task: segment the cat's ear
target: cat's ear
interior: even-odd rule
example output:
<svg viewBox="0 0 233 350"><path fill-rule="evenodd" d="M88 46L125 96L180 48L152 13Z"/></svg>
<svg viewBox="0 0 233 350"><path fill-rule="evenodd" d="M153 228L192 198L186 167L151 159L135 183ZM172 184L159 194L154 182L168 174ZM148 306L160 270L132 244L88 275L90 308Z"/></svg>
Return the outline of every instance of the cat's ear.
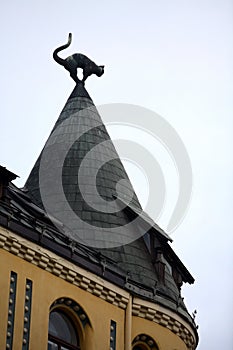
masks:
<svg viewBox="0 0 233 350"><path fill-rule="evenodd" d="M105 66L104 65L100 65L100 67L104 69Z"/></svg>

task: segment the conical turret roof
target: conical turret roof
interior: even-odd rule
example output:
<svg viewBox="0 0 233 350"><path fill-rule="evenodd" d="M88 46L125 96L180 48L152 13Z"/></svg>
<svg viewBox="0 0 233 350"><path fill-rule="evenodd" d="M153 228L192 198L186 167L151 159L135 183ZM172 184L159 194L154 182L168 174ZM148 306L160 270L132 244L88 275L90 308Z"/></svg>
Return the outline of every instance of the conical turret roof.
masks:
<svg viewBox="0 0 233 350"><path fill-rule="evenodd" d="M93 234L89 243L87 231L83 232L83 223L87 223L84 228L108 228L121 227L129 223L129 219L121 209L122 205L120 201L116 202L114 198L119 197L125 202L130 203L141 212L141 207L120 159L97 110L85 87L80 82L74 89L67 101L52 131L48 140L30 174L25 185L30 196L37 205L45 209L54 217L58 218L70 228L70 234L73 238L91 246L105 248L105 242L95 243ZM110 234L106 239L106 247L120 245L127 242L119 239L111 242ZM134 240L138 237L135 232L130 240ZM125 230L121 230L121 234L125 235ZM70 216L70 212L75 213L75 216ZM70 222L74 218L74 225ZM65 219L69 217L69 223ZM119 236L118 230L115 236ZM81 219L77 221L77 217Z"/></svg>
<svg viewBox="0 0 233 350"><path fill-rule="evenodd" d="M97 110L84 85L80 83L76 85L65 105L55 125L47 142L35 164L25 184L25 189L33 202L65 225L65 234L76 242L87 245L100 252L107 257L112 259L134 282L152 289L156 287L167 300L165 304L173 308L179 304L184 311L185 307L181 300L180 294L169 269L165 268L165 285L159 285L159 279L154 265L154 261L145 238L142 238L141 223L135 225L135 220L142 210L139 202L120 159ZM123 203L127 203L129 211L125 210ZM165 234L162 241L167 242Z"/></svg>

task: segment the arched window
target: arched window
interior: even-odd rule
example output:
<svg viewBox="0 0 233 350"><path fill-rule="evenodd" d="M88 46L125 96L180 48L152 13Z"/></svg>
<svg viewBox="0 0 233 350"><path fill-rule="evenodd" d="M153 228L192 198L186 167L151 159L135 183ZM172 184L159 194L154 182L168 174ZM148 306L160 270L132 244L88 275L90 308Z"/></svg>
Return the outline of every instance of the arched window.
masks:
<svg viewBox="0 0 233 350"><path fill-rule="evenodd" d="M158 347L154 340L149 336L145 334L141 334L137 336L136 336L133 341L132 344L132 350L158 350Z"/></svg>
<svg viewBox="0 0 233 350"><path fill-rule="evenodd" d="M48 347L48 350L80 350L79 337L72 320L63 310L58 309L54 309L50 314L49 321Z"/></svg>
<svg viewBox="0 0 233 350"><path fill-rule="evenodd" d="M145 345L140 344L142 345L135 345L133 348L133 350L148 350L148 347L145 347Z"/></svg>

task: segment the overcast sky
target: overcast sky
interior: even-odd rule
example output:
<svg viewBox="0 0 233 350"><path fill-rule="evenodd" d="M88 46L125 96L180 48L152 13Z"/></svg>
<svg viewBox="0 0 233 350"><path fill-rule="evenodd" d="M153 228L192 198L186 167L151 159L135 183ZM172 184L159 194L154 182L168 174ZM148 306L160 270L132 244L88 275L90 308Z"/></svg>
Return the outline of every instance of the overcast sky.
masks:
<svg viewBox="0 0 233 350"><path fill-rule="evenodd" d="M117 102L135 104L151 109L167 120L182 138L191 160L193 172L193 194L189 209L182 223L172 235L174 249L196 280L195 285L183 287L183 295L190 312L197 308L196 320L199 325L200 342L197 350L231 350L233 346L232 326L233 322L233 251L232 179L233 175L232 153L233 145L232 137L233 125L232 117L233 107L233 5L231 1L221 0L121 1L53 1L22 1L7 1L1 4L0 41L2 50L0 71L1 79L1 132L0 145L1 153L0 164L19 175L20 179L15 182L19 187L23 185L74 85L67 72L52 60L52 51L58 46L66 42L68 33L72 31L74 38L71 46L62 57L77 52L85 53L98 64L106 64L105 74L100 78L90 77L85 85L96 105ZM168 187L167 210L165 205L165 219L159 222L165 228L170 204L173 200L172 188L177 186L176 174L172 166L164 164ZM156 197L156 193L150 193L145 180L140 185L140 175L128 167L133 184L142 202L148 194ZM164 157L158 154L158 161L164 162ZM155 143L153 153L157 149Z"/></svg>

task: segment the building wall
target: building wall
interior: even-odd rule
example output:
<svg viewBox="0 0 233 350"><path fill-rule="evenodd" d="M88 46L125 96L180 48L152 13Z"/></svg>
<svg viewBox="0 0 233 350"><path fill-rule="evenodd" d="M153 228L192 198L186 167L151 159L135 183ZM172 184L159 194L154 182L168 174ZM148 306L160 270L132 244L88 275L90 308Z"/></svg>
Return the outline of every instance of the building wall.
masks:
<svg viewBox="0 0 233 350"><path fill-rule="evenodd" d="M111 320L116 322L116 350L130 350L132 341L140 334L146 334L155 340L160 350L179 350L194 349L196 340L192 328L178 316L156 304L144 301L139 298L133 298L132 307L129 303L131 298L128 292L101 278L63 259L47 250L28 241L5 229L0 228L0 288L1 292L0 305L1 314L0 325L0 349L5 349L7 340L11 339L10 334L7 339L9 315L9 311L14 303L14 283L12 279L12 270L17 276L14 331L13 344L13 350L25 349L36 350L47 350L49 313L52 304L59 299L75 301L83 310L82 316L89 320L85 326L82 323L82 319L73 313L80 337L82 350L107 350L111 348L110 335L110 326ZM24 322L31 313L30 331L30 347L27 342L23 343L27 336L23 329L28 328L28 322ZM30 314L30 299L31 301L31 312Z"/></svg>
<svg viewBox="0 0 233 350"><path fill-rule="evenodd" d="M148 320L142 320L141 318L137 317L133 317L132 326L132 340L135 339L138 334L146 334L156 341L159 350L187 350L187 345L182 341L183 340L173 333L166 328L162 326Z"/></svg>

